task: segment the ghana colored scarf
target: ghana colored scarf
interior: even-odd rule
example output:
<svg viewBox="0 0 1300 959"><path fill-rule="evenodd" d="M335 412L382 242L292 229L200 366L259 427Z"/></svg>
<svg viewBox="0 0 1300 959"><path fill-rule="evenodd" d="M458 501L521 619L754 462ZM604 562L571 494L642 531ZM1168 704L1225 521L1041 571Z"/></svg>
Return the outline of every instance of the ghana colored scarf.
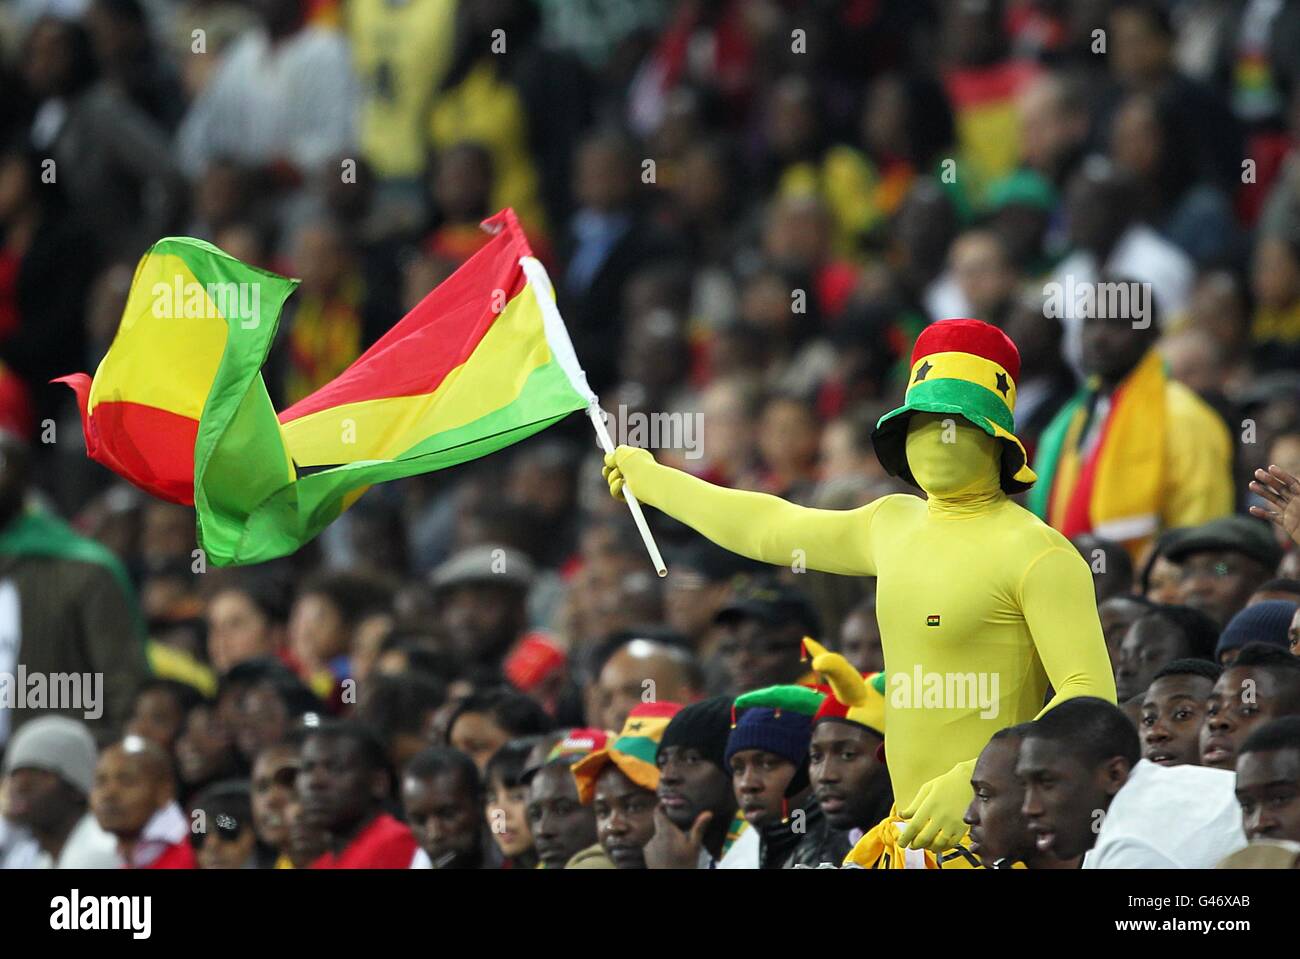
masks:
<svg viewBox="0 0 1300 959"><path fill-rule="evenodd" d="M1034 468L1041 480L1029 495L1030 509L1069 538L1087 532L1123 543L1153 535L1159 524L1159 497L1163 485L1167 421L1166 393L1167 375L1160 355L1151 350L1111 395L1103 423L1092 425L1101 398L1096 380L1091 380L1061 411L1044 432Z"/></svg>

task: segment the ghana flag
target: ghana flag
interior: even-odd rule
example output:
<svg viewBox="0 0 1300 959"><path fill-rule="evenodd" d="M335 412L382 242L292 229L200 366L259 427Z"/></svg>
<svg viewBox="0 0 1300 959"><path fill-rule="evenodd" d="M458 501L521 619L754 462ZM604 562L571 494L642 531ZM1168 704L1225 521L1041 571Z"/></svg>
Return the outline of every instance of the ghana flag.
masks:
<svg viewBox="0 0 1300 959"><path fill-rule="evenodd" d="M214 565L257 563L292 553L335 519L374 483L425 473L474 459L521 440L594 402L558 311L548 276L533 254L511 209L483 222L493 238L334 380L277 415L260 374L276 332L281 309L298 282L245 264L200 240L175 236L155 242L138 264L118 333L92 380L83 373L60 378L77 393L89 456L147 491L167 500L196 506L199 544Z"/></svg>

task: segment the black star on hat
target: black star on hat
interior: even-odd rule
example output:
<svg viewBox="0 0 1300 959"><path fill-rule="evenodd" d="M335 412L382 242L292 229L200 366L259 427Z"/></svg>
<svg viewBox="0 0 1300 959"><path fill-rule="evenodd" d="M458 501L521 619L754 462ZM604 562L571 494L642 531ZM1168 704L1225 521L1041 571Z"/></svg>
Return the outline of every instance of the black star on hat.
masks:
<svg viewBox="0 0 1300 959"><path fill-rule="evenodd" d="M1005 397L1009 394L1010 385L1006 374L999 371L996 375L996 387L1001 394Z"/></svg>
<svg viewBox="0 0 1300 959"><path fill-rule="evenodd" d="M924 380L928 374L933 368L929 361L925 360L921 366L917 370L913 383L918 383Z"/></svg>

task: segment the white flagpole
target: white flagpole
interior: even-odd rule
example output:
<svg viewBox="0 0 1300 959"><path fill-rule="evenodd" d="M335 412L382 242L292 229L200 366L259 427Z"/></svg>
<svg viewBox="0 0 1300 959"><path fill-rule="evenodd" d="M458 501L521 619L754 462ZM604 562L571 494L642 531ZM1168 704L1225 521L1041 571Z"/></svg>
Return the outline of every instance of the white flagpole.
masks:
<svg viewBox="0 0 1300 959"><path fill-rule="evenodd" d="M644 515L639 502L629 487L625 480L622 493L659 577L665 577L667 573L666 567ZM588 415L594 427L602 449L607 453L612 453L615 448L605 423L603 413L597 402L593 402L588 408Z"/></svg>
<svg viewBox="0 0 1300 959"><path fill-rule="evenodd" d="M588 400L587 414L595 429L599 443L605 453L612 453L615 448L605 423L603 412L595 395L588 384L577 358L565 325L555 304L553 288L543 265L531 255L520 258L520 264L540 304L546 338L554 356L576 390ZM667 574L666 566L648 525L638 500L625 482L622 493L658 575L664 578Z"/></svg>

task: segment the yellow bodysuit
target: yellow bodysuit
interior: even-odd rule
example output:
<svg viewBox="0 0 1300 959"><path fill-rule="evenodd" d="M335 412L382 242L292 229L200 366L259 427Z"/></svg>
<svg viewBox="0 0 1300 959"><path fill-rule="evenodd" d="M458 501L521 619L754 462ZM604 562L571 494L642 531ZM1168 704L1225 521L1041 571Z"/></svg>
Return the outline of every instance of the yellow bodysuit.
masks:
<svg viewBox="0 0 1300 959"><path fill-rule="evenodd" d="M899 810L907 811L925 784L951 771L954 784L963 775L953 767L972 763L995 730L1032 719L1066 698L1088 694L1115 701L1115 687L1098 617L1090 569L1066 538L1008 498L999 485L998 441L964 420L916 413L909 424L906 455L913 474L930 499L891 494L849 512L805 508L765 494L724 489L659 464L647 451L621 447L611 456L611 486L617 492L619 473L639 499L682 521L724 548L763 562L840 574L877 577L877 613L888 682L885 713L887 763ZM955 785L945 803L951 821L970 800L968 774L964 794ZM1049 684L1056 692L1044 706Z"/></svg>

